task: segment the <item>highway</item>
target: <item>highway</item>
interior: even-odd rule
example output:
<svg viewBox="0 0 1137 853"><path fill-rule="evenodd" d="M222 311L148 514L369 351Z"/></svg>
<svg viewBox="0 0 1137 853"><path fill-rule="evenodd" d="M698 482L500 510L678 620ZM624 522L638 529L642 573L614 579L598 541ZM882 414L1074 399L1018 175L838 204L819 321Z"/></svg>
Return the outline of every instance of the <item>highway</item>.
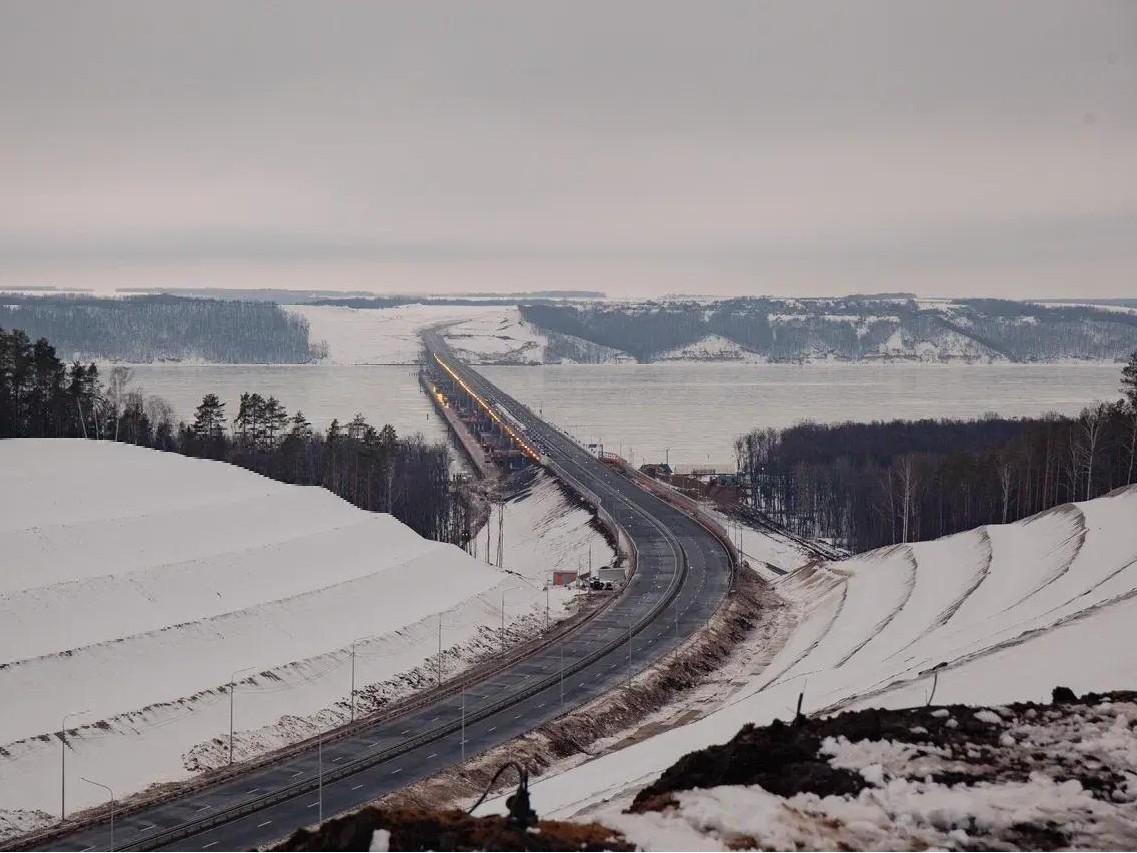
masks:
<svg viewBox="0 0 1137 853"><path fill-rule="evenodd" d="M636 546L639 568L611 606L564 638L463 691L310 750L115 820L114 849L249 850L284 837L299 827L367 803L525 733L626 683L630 677L665 656L706 623L728 591L731 573L730 558L722 544L694 520L637 487L452 356L436 334L424 335L430 357L437 356L484 400L507 409L524 427L524 437L561 469L594 493ZM71 850L109 849L110 825L100 822L53 840L42 849ZM540 814L539 797L532 805Z"/></svg>

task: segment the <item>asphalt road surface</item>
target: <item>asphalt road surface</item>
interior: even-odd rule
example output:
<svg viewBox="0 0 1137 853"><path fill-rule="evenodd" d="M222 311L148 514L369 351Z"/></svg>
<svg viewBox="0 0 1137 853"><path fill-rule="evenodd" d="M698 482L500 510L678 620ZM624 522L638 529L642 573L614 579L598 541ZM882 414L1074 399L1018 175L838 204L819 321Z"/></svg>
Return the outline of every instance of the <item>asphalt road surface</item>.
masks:
<svg viewBox="0 0 1137 853"><path fill-rule="evenodd" d="M114 849L226 850L251 849L287 836L295 829L367 803L525 733L626 683L629 678L670 652L707 622L730 586L730 559L721 543L690 518L632 484L453 357L436 336L427 335L427 344L483 398L504 407L525 426L525 439L601 498L602 504L636 543L638 571L610 607L556 644L542 650L458 694L328 744L115 820ZM69 850L111 849L110 825L101 822L55 840L46 849ZM540 814L539 798L532 804Z"/></svg>

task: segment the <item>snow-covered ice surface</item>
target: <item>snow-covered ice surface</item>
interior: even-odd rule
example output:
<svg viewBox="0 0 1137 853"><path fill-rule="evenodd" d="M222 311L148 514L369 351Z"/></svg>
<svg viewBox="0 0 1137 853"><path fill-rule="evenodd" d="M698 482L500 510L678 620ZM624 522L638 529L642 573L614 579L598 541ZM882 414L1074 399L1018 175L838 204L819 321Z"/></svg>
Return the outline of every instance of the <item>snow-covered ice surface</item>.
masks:
<svg viewBox="0 0 1137 853"><path fill-rule="evenodd" d="M516 635L529 636L544 623L546 595L541 586L547 571L575 558L571 551L599 538L584 516L565 515L552 483L538 484L536 502L520 499L513 510L522 525L546 523L559 533L543 551L507 529L505 571L487 565L457 548L424 539L388 515L363 512L321 488L284 485L233 466L102 441L13 439L0 442L0 534L5 557L0 573L0 804L5 825L26 830L38 821L32 811L58 812L60 743L57 734L63 713L88 710L69 721L68 804L76 809L101 801L101 791L78 781L84 774L106 782L122 797L156 782L183 779L223 760L228 737L229 677L238 668L235 708L238 756L257 754L345 720L350 682L350 646L357 637L358 706L365 710L429 681L441 616L446 668L451 672L498 644L501 593L506 591L506 618ZM552 618L562 615L569 593L553 590Z"/></svg>
<svg viewBox="0 0 1137 853"><path fill-rule="evenodd" d="M533 784L534 803L542 816L561 817L582 813L607 800L626 805L628 798L687 752L723 741L747 723L763 724L792 716L799 692L804 692L806 713L872 706L899 707L923 705L932 687L931 669L939 667L936 703L994 704L1045 699L1057 683L1080 692L1124 687L1137 681L1137 646L1131 640L1137 602L1137 486L1095 500L1067 505L1011 525L994 525L933 541L884 548L837 563L804 565L776 583L776 588L798 611L798 625L769 666L724 708L694 723L669 731Z"/></svg>

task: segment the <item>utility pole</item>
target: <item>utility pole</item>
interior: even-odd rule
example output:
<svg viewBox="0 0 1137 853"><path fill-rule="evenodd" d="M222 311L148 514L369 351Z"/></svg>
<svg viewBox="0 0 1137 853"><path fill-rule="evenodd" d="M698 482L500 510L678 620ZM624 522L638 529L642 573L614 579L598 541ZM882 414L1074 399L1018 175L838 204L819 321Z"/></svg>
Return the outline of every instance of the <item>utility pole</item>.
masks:
<svg viewBox="0 0 1137 853"><path fill-rule="evenodd" d="M229 684L230 706L230 724L228 764L232 765L234 758L234 704L235 682L236 676L242 673L250 671L256 667L247 667L234 671L231 675Z"/></svg>
<svg viewBox="0 0 1137 853"><path fill-rule="evenodd" d="M499 568L503 567L503 558L504 554L503 547L504 508L504 502L499 504L498 523L498 533L499 537L498 541L497 558L496 566Z"/></svg>
<svg viewBox="0 0 1137 853"><path fill-rule="evenodd" d="M350 710L350 721L354 723L355 713L356 687L356 645L362 641L369 639L371 635L354 638L351 645L351 675Z"/></svg>
<svg viewBox="0 0 1137 853"><path fill-rule="evenodd" d="M108 850L115 850L114 837L115 798L112 789L108 786L99 782L94 781L85 777L81 777L82 781L88 782L88 783L106 790L110 797L110 843Z"/></svg>
<svg viewBox="0 0 1137 853"><path fill-rule="evenodd" d="M61 822L65 821L66 814L65 807L65 773L67 745L67 721L69 717L82 715L90 712L87 708L82 710L69 712L62 717L61 728Z"/></svg>
<svg viewBox="0 0 1137 853"><path fill-rule="evenodd" d="M630 620L628 625L627 644L627 684L630 688L631 682L632 645L632 625Z"/></svg>

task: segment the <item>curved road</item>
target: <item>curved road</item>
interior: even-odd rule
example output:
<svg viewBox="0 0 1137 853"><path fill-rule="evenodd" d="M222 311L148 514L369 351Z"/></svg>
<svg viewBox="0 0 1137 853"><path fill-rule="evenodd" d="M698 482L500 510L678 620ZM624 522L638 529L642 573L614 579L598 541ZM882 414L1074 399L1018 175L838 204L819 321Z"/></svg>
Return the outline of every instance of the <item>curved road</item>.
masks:
<svg viewBox="0 0 1137 853"><path fill-rule="evenodd" d="M115 820L115 849L229 850L254 848L285 836L300 826L316 822L321 809L325 818L364 804L541 726L568 710L620 687L631 675L651 665L706 623L730 587L730 559L721 543L688 516L643 491L454 358L435 334L424 335L427 346L484 399L504 407L525 426L525 439L595 494L636 545L639 569L609 608L562 639L466 690L391 720L384 721L322 746L322 782L316 748ZM70 850L109 849L110 829L104 822L53 840L47 849Z"/></svg>

